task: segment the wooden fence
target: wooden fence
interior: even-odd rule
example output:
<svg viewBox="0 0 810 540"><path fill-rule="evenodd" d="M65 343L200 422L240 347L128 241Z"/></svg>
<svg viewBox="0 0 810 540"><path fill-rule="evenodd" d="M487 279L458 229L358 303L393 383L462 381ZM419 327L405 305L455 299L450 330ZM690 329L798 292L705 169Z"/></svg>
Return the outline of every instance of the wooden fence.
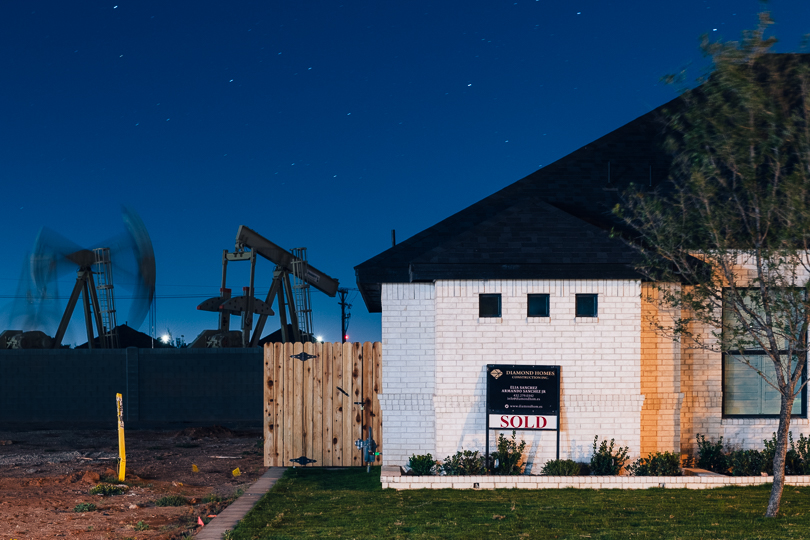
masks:
<svg viewBox="0 0 810 540"><path fill-rule="evenodd" d="M264 466L296 466L291 460L303 457L314 460L313 466L364 466L362 451L355 446L356 439L366 439L370 425L378 452L382 452L382 419L378 398L381 391L382 347L379 343L278 343L264 345L265 376L264 397ZM377 463L381 463L381 456L377 456Z"/></svg>

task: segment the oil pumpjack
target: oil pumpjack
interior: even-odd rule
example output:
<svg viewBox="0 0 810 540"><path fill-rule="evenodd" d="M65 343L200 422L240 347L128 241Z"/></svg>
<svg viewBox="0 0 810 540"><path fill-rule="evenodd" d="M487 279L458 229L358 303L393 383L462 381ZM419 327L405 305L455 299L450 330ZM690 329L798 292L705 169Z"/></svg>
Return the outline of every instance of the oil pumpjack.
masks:
<svg viewBox="0 0 810 540"><path fill-rule="evenodd" d="M222 280L219 296L208 299L198 305L196 309L220 313L218 330L205 330L190 344L191 348L220 347L258 347L268 316L276 315L271 307L276 299L281 327L281 342L301 342L314 341L309 286L313 287L331 297L335 297L339 285L338 281L309 264L306 257L306 248L297 248L289 252L242 224L237 233L234 252L222 251ZM243 287L243 295L232 297L230 289L226 288L226 281L228 262L250 261L249 287ZM257 256L261 256L276 265L270 289L264 301L255 297L255 269ZM240 315L242 320L241 331L230 330L230 315ZM259 316L254 329L253 325L254 314Z"/></svg>

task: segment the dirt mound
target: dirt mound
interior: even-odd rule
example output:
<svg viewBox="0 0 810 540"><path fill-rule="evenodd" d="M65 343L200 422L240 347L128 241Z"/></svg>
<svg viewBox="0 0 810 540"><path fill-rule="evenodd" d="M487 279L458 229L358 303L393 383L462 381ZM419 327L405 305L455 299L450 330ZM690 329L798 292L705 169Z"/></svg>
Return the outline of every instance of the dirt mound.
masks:
<svg viewBox="0 0 810 540"><path fill-rule="evenodd" d="M193 439L208 438L232 438L237 436L234 432L227 428L215 425L216 426L198 427L192 427L186 428L174 435L175 438L184 437Z"/></svg>

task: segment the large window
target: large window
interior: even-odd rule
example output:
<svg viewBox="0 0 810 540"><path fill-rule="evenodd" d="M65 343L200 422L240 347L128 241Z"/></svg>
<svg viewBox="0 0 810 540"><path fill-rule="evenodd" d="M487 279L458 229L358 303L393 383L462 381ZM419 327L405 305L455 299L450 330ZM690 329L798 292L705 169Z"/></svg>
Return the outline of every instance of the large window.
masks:
<svg viewBox="0 0 810 540"><path fill-rule="evenodd" d="M752 348L723 353L723 417L778 417L780 408L780 393L765 381L762 374L775 384L776 376L772 360L764 350ZM727 299L724 303L723 320L727 338L730 333L728 329L735 325L739 328L740 323L733 311L729 308ZM806 417L806 389L795 399L792 410L792 416ZM800 357L794 357L792 367L799 361L806 361L804 354ZM785 349L779 352L785 355L789 352Z"/></svg>

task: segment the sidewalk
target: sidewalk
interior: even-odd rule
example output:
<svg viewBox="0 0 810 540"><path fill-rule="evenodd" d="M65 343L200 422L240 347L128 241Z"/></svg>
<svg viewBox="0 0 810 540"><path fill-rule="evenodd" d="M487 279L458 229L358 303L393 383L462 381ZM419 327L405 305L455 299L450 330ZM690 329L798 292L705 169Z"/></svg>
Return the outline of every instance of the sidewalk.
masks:
<svg viewBox="0 0 810 540"><path fill-rule="evenodd" d="M255 483L246 490L244 494L201 529L195 536L195 540L221 540L225 531L234 528L239 520L243 518L284 473L286 467L270 467Z"/></svg>

